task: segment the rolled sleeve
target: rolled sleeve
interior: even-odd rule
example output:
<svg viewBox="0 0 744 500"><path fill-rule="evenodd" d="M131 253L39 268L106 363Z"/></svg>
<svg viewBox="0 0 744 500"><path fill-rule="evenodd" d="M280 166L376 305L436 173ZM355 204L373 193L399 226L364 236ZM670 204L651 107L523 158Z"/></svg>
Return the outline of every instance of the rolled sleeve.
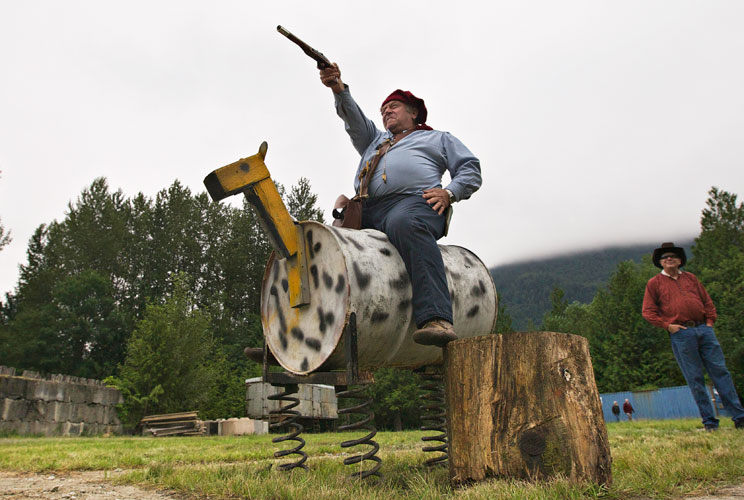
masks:
<svg viewBox="0 0 744 500"><path fill-rule="evenodd" d="M468 199L476 191L480 188L482 181L480 163L479 159L458 139L449 133L442 133L442 142L443 154L447 163L447 168L450 174L451 182L446 188L453 193L457 201Z"/></svg>
<svg viewBox="0 0 744 500"><path fill-rule="evenodd" d="M344 121L345 129L351 140L354 147L361 156L365 151L375 140L382 132L377 129L372 121L368 119L361 109L352 97L348 85L345 85L344 91L334 95L334 102L337 115Z"/></svg>

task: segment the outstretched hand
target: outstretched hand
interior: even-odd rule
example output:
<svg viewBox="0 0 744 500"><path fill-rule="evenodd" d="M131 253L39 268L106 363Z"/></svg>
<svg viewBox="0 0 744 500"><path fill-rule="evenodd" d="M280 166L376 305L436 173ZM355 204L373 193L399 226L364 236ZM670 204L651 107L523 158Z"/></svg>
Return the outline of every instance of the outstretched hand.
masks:
<svg viewBox="0 0 744 500"><path fill-rule="evenodd" d="M324 85L332 89L334 93L339 93L344 90L344 85L341 79L341 73L337 63L332 63L332 66L320 70L320 79L323 84Z"/></svg>
<svg viewBox="0 0 744 500"><path fill-rule="evenodd" d="M432 188L423 191L423 196L429 205L441 216L450 205L449 195L445 189L439 188Z"/></svg>

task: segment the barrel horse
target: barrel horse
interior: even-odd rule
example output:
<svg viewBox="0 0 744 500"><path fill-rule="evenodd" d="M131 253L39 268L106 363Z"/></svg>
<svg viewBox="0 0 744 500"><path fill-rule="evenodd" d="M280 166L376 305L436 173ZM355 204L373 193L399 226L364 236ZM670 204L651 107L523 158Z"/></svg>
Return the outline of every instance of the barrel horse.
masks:
<svg viewBox="0 0 744 500"><path fill-rule="evenodd" d="M416 327L412 317L410 280L402 260L384 233L370 229L358 230L335 227L312 221L295 221L288 212L264 162L268 147L264 141L256 154L215 170L205 178L204 183L212 199L217 201L242 192L255 210L258 219L274 250L267 263L261 288L261 317L264 339L264 348L246 348L246 355L263 364L263 380L284 389L274 397L285 405L272 413L272 429L287 427L289 434L274 438L274 442L293 441L297 446L274 453L277 458L291 455L295 461L278 465L279 470L307 469L301 425L296 422L298 399L292 396L301 382L334 385L338 397L353 401L338 414L354 414L353 422L340 426L338 430L365 430L367 436L341 443L342 449L365 444L368 451L344 459L345 464L369 463L370 467L351 475L362 478L380 474L379 446L373 439L376 432L365 389L373 380L372 371L383 366L416 370L424 377L423 429L436 433L421 439L439 444L423 447L424 451L436 452L426 465L441 464L447 460L447 440L441 365L444 356L441 348L416 344L412 339ZM498 309L495 287L489 271L476 255L461 246L440 245L452 301L455 328L460 338L492 333Z"/></svg>

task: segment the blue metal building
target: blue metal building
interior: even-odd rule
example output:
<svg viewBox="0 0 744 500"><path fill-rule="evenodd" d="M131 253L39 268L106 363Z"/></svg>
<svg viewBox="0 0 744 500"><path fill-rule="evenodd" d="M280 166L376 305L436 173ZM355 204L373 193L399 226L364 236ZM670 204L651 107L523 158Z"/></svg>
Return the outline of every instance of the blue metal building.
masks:
<svg viewBox="0 0 744 500"><path fill-rule="evenodd" d="M617 401L621 409L620 420L627 421L627 416L621 411L625 399L629 400L635 411L633 419L659 419L699 418L700 414L689 387L683 386L663 388L655 390L630 392L631 391L600 394L605 422L615 422L616 419L611 410L614 401ZM716 397L714 405L720 417L728 414ZM712 398L718 394L709 389Z"/></svg>

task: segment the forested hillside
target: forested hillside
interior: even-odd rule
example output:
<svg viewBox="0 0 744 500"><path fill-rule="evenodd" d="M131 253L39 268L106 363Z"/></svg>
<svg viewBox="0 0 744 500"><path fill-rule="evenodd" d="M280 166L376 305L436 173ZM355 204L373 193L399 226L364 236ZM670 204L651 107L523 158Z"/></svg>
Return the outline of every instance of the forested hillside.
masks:
<svg viewBox="0 0 744 500"><path fill-rule="evenodd" d="M639 263L644 255L650 255L653 249L662 242L658 241L635 245L611 247L494 267L491 271L501 303L512 318L512 328L517 331L539 326L544 316L551 308L551 292L557 287L564 291L564 300L570 303L575 301L585 303L591 302L598 290L607 284L610 276L616 269L619 263L630 260ZM691 239L686 241L674 242L685 248L690 257Z"/></svg>
<svg viewBox="0 0 744 500"><path fill-rule="evenodd" d="M194 194L177 181L152 198L139 194L131 199L110 189L105 179L97 179L70 204L63 220L40 225L28 245L27 256L16 289L0 301L0 364L43 372L106 379L124 392L123 420L134 425L143 415L198 409L203 419L244 415L244 379L260 374L258 365L244 357L243 347L261 345L262 337L258 308L261 282L270 246L250 206L236 208L211 202L205 193ZM499 267L492 270L501 301L497 332L538 328L588 337L596 380L601 393L684 383L668 344L667 334L644 321L640 313L646 280L658 272L647 256L665 237L658 241L629 247L612 248ZM744 390L744 304L741 300L744 277L744 207L733 194L713 188L701 218L701 232L693 241L676 241L686 247L689 259L686 269L698 275L712 296L719 313L716 332L739 392ZM376 423L380 428L419 427L421 382L410 370L378 369L371 392ZM291 214L300 220L323 220L307 180L303 179L283 195Z"/></svg>

